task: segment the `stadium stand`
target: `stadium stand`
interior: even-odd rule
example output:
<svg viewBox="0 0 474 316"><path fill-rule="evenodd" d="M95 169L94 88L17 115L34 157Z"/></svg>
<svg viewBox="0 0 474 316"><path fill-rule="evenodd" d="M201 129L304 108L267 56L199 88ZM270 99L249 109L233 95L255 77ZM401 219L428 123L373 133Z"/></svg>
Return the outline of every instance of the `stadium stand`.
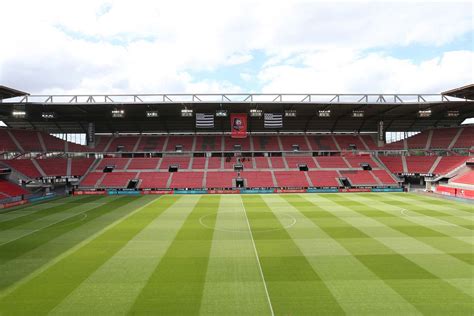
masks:
<svg viewBox="0 0 474 316"><path fill-rule="evenodd" d="M206 187L209 188L230 188L234 186L233 181L236 177L236 173L234 172L224 171L222 172L207 172L206 177Z"/></svg>
<svg viewBox="0 0 474 316"><path fill-rule="evenodd" d="M82 179L81 184L82 187L96 187L99 180L103 178L105 176L104 173L98 172L90 172Z"/></svg>
<svg viewBox="0 0 474 316"><path fill-rule="evenodd" d="M275 185L273 181L272 175L270 171L246 171L241 173L241 177L245 179L246 181L246 186L250 188L263 188L274 187Z"/></svg>
<svg viewBox="0 0 474 316"><path fill-rule="evenodd" d="M132 170L143 170L154 169L158 169L158 166L161 160L161 158L155 158L151 157L153 158L132 158L130 162L127 167L127 169Z"/></svg>
<svg viewBox="0 0 474 316"><path fill-rule="evenodd" d="M9 197L14 197L24 195L29 193L28 191L17 185L11 182L7 181L3 179L0 179L0 199L6 198Z"/></svg>
<svg viewBox="0 0 474 316"><path fill-rule="evenodd" d="M343 171L340 171L341 176L349 178L350 181L352 185L365 186L376 186L382 183L378 183L376 179L374 178L372 173L368 171L346 170Z"/></svg>
<svg viewBox="0 0 474 316"><path fill-rule="evenodd" d="M368 150L368 148L366 147L358 136L350 135L336 135L338 136L334 136L336 142L341 150Z"/></svg>
<svg viewBox="0 0 474 316"><path fill-rule="evenodd" d="M113 172L109 173L104 173L104 176L102 180L98 185L101 187L108 188L122 188L126 187L129 181L133 179L136 179L137 173L135 172Z"/></svg>
<svg viewBox="0 0 474 316"><path fill-rule="evenodd" d="M336 171L326 171L320 170L318 171L308 171L308 175L310 180L314 187L337 187L341 186L341 185L338 180L340 176L338 172Z"/></svg>
<svg viewBox="0 0 474 316"><path fill-rule="evenodd" d="M318 157L315 158L317 162L321 168L331 168L333 169L348 168L350 167L342 157L336 156L329 156L327 157L322 156Z"/></svg>
<svg viewBox="0 0 474 316"><path fill-rule="evenodd" d="M203 184L204 172L177 172L173 173L170 187L172 188L176 188L180 189L185 188L203 188Z"/></svg>
<svg viewBox="0 0 474 316"><path fill-rule="evenodd" d="M70 157L71 165L71 175L74 176L84 176L94 161L94 159L92 158L77 158L71 159Z"/></svg>
<svg viewBox="0 0 474 316"><path fill-rule="evenodd" d="M468 157L464 156L449 156L447 157L442 157L434 170L434 174L445 174L454 169L458 167L463 165L468 159Z"/></svg>
<svg viewBox="0 0 474 316"><path fill-rule="evenodd" d="M283 151L295 151L294 145L297 145L298 149L298 151L308 151L309 149L305 136L279 136Z"/></svg>
<svg viewBox="0 0 474 316"><path fill-rule="evenodd" d="M472 169L468 171L457 176L450 180L450 183L457 184L467 185L474 186L474 169Z"/></svg>
<svg viewBox="0 0 474 316"><path fill-rule="evenodd" d="M37 159L36 161L44 172L46 176L53 177L59 176L63 176L67 175L67 166L68 162L67 159L61 158L53 158L51 159Z"/></svg>
<svg viewBox="0 0 474 316"><path fill-rule="evenodd" d="M196 141L195 150L196 152L205 151L221 151L222 149L222 140L223 142L222 136L196 136Z"/></svg>
<svg viewBox="0 0 474 316"><path fill-rule="evenodd" d="M224 150L227 151L234 151L236 146L240 148L242 152L243 151L250 151L251 149L250 140L251 142L250 137L244 138L237 138L225 137L224 140Z"/></svg>
<svg viewBox="0 0 474 316"><path fill-rule="evenodd" d="M158 136L142 136L139 141L136 152L159 152L163 151L164 144L165 144L166 137Z"/></svg>
<svg viewBox="0 0 474 316"><path fill-rule="evenodd" d="M192 136L169 136L165 150L165 151L172 152L176 152L180 147L182 152L189 152L193 150L193 145L195 138Z"/></svg>
<svg viewBox="0 0 474 316"><path fill-rule="evenodd" d="M253 143L255 152L256 151L279 151L283 150L280 147L279 142L277 137L265 136L252 136Z"/></svg>
<svg viewBox="0 0 474 316"><path fill-rule="evenodd" d="M124 170L126 166L129 162L131 158L103 158L100 163L97 165L96 170L102 170L106 167L113 166L115 171L116 170Z"/></svg>
<svg viewBox="0 0 474 316"><path fill-rule="evenodd" d="M139 184L139 188L147 189L160 188L166 188L170 177L172 173L164 172L140 172L138 176L139 179L141 180Z"/></svg>
<svg viewBox="0 0 474 316"><path fill-rule="evenodd" d="M413 173L426 174L430 173L431 168L436 160L438 158L435 156L409 156L405 157L406 161L408 173Z"/></svg>
<svg viewBox="0 0 474 316"><path fill-rule="evenodd" d="M330 135L321 135L323 136L315 135L309 135L307 137L309 141L313 151L337 151L339 150L335 142L333 137Z"/></svg>
<svg viewBox="0 0 474 316"><path fill-rule="evenodd" d="M308 168L316 168L316 165L314 160L313 157L309 156L287 156L286 158L285 156L286 163L287 161L288 168L293 169L298 168L299 165L303 164L307 165Z"/></svg>
<svg viewBox="0 0 474 316"><path fill-rule="evenodd" d="M379 158L383 163L390 171L391 172L395 174L400 174L405 172L404 170L403 161L401 156L380 156Z"/></svg>
<svg viewBox="0 0 474 316"><path fill-rule="evenodd" d="M283 187L309 187L309 184L307 180L306 172L296 171L274 171L275 178L278 186Z"/></svg>

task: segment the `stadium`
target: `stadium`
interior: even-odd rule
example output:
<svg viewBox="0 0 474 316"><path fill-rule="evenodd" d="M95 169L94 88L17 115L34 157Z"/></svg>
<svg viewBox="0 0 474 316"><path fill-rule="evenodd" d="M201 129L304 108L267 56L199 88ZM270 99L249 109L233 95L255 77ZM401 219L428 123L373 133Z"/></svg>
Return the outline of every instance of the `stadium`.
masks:
<svg viewBox="0 0 474 316"><path fill-rule="evenodd" d="M0 314L189 314L228 315L437 314L468 315L473 313L472 266L473 262L474 126L460 123L474 116L473 84L438 94L160 94L111 95L33 95L1 85L0 119L6 126L0 129L1 172L0 185Z"/></svg>

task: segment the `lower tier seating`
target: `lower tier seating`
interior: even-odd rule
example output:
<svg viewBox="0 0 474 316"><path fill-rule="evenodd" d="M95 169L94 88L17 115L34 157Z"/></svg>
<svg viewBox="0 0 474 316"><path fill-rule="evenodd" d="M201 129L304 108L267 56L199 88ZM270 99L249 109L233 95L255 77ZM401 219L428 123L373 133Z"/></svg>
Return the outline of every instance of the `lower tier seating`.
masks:
<svg viewBox="0 0 474 316"><path fill-rule="evenodd" d="M460 184L473 185L474 185L474 169L472 169L450 180L450 183Z"/></svg>
<svg viewBox="0 0 474 316"><path fill-rule="evenodd" d="M259 188L274 187L275 185L274 186L272 175L270 171L246 171L241 173L241 177L246 180L246 186L250 188Z"/></svg>
<svg viewBox="0 0 474 316"><path fill-rule="evenodd" d="M173 172L172 175L171 183L170 187L173 188L179 188L177 189L186 188L203 188L203 184L204 172Z"/></svg>
<svg viewBox="0 0 474 316"><path fill-rule="evenodd" d="M0 199L6 198L9 197L14 197L28 194L29 192L18 185L3 179L0 179Z"/></svg>
<svg viewBox="0 0 474 316"><path fill-rule="evenodd" d="M306 172L296 171L275 171L274 173L278 187L309 187L309 184L306 177Z"/></svg>

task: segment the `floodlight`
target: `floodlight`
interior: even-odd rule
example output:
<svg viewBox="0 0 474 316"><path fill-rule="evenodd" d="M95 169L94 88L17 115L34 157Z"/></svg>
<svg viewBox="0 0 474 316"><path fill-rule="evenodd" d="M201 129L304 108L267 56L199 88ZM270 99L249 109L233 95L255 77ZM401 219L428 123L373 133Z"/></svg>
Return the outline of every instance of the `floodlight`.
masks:
<svg viewBox="0 0 474 316"><path fill-rule="evenodd" d="M113 109L111 112L113 118L123 118L125 115L125 111L122 109Z"/></svg>
<svg viewBox="0 0 474 316"><path fill-rule="evenodd" d="M158 111L146 111L146 117L149 118L155 118L159 117L159 115Z"/></svg>
<svg viewBox="0 0 474 316"><path fill-rule="evenodd" d="M261 117L262 115L262 110L254 108L255 109L250 109L250 116L253 117Z"/></svg>
<svg viewBox="0 0 474 316"><path fill-rule="evenodd" d="M227 110L222 109L218 109L220 110L217 110L215 115L217 116L215 117L227 117L228 113Z"/></svg>
<svg viewBox="0 0 474 316"><path fill-rule="evenodd" d="M54 112L42 112L42 118L47 119L54 119L56 117L56 113Z"/></svg>
<svg viewBox="0 0 474 316"><path fill-rule="evenodd" d="M25 118L26 116L26 112L27 111L23 110L14 109L12 112L12 116L15 118Z"/></svg>
<svg viewBox="0 0 474 316"><path fill-rule="evenodd" d="M318 116L321 117L330 117L331 115L331 110L319 110L318 112Z"/></svg>
<svg viewBox="0 0 474 316"><path fill-rule="evenodd" d="M419 110L418 112L418 116L421 118L426 118L431 117L432 111L428 109L429 110Z"/></svg>
<svg viewBox="0 0 474 316"><path fill-rule="evenodd" d="M362 110L353 110L352 113L352 117L356 118L360 118L364 117L364 111Z"/></svg>
<svg viewBox="0 0 474 316"><path fill-rule="evenodd" d="M296 110L285 110L284 114L286 118L287 117L296 117Z"/></svg>
<svg viewBox="0 0 474 316"><path fill-rule="evenodd" d="M194 110L185 108L181 110L181 116L184 117L192 117L193 115L193 111Z"/></svg>

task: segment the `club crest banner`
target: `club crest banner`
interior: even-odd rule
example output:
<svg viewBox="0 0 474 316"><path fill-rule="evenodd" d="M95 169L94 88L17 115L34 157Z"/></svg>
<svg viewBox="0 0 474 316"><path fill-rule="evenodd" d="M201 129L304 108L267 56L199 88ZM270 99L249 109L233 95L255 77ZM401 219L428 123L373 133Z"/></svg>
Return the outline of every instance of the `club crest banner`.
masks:
<svg viewBox="0 0 474 316"><path fill-rule="evenodd" d="M246 138L247 136L247 114L245 113L232 113L230 117L231 129L231 137L234 138Z"/></svg>

